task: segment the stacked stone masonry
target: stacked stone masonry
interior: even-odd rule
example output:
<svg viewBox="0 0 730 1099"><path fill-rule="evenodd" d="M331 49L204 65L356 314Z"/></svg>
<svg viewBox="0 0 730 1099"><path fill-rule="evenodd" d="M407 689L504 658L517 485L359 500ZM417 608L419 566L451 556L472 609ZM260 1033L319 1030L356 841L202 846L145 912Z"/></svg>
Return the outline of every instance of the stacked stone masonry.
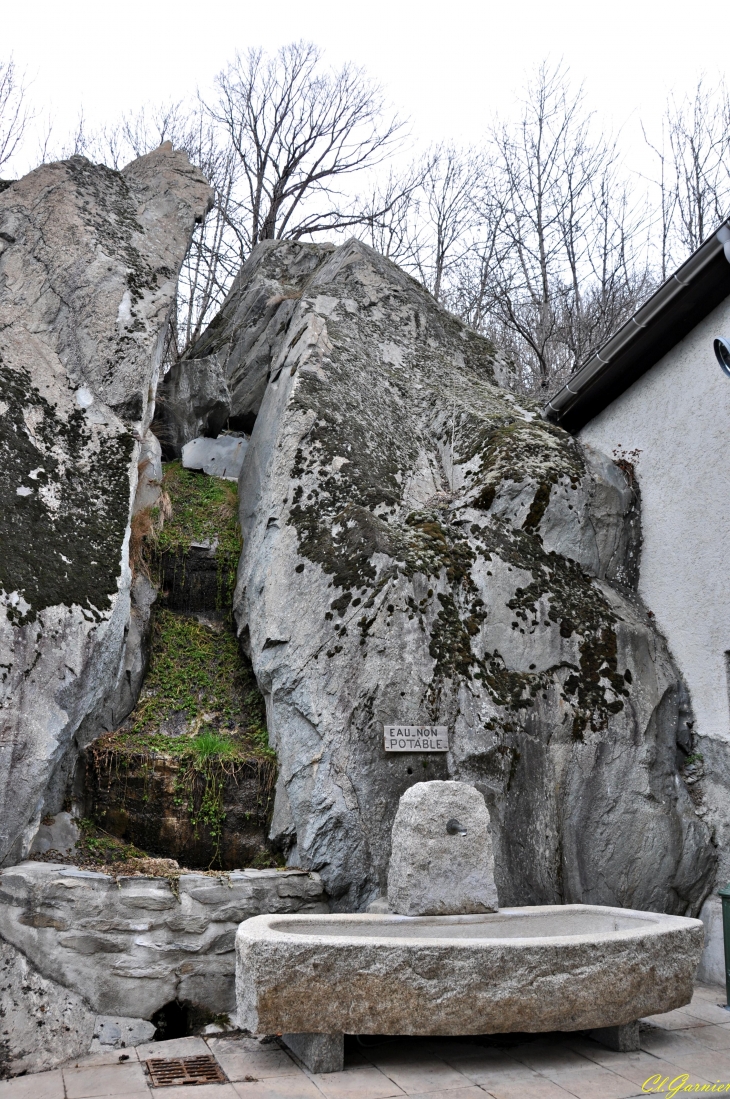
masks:
<svg viewBox="0 0 730 1099"><path fill-rule="evenodd" d="M45 977L82 996L94 1013L146 1019L172 1000L191 1002L215 1014L235 1011L235 932L240 922L259 913L319 913L329 911L319 876L295 870L242 870L216 876L189 873L172 880L137 877L113 878L107 875L49 863L27 862L0 872L0 924L2 935Z"/></svg>

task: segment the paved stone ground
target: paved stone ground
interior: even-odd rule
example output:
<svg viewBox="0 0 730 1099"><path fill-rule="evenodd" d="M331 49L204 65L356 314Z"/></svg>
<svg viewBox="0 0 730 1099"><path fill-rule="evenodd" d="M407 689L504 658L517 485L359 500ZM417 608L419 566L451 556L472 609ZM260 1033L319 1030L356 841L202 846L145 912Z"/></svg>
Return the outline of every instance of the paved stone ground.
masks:
<svg viewBox="0 0 730 1099"><path fill-rule="evenodd" d="M368 1099L444 1097L454 1099L576 1099L628 1099L651 1091L669 1095L670 1086L730 1083L730 1013L718 1005L724 1002L724 989L698 985L691 1006L644 1021L641 1052L623 1054L612 1052L580 1035L513 1036L490 1040L485 1046L470 1039L364 1039L364 1046L349 1038L344 1072L324 1075L305 1072L274 1042L261 1043L245 1037L189 1038L140 1046L125 1052L129 1060L119 1063L120 1052L90 1055L63 1068L0 1083L0 1099L150 1099L155 1095L163 1099ZM214 1054L229 1080L227 1084L150 1089L144 1062L148 1057L187 1056L210 1052Z"/></svg>

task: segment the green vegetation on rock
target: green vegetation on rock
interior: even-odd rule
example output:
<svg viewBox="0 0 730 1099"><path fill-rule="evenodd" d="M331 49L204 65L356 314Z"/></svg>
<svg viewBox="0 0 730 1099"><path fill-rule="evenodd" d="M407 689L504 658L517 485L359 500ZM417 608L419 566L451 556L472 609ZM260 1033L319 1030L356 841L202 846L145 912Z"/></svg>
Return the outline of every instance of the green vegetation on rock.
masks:
<svg viewBox="0 0 730 1099"><path fill-rule="evenodd" d="M231 599L241 547L235 483L184 469L176 462L165 467L162 499L140 527L135 561L160 582L171 558L179 578L193 544L207 544L214 551L218 580L209 593L210 606L196 616L172 608L180 605L165 591L154 609L149 667L137 705L121 727L95 741L88 753L93 781L118 789L116 809L123 815L143 811L148 816L154 800L164 788L166 804L159 814L181 814L189 823L196 838L212 844L212 864L221 865L221 845L231 790L255 783L246 815L266 825L276 776L276 755L268 743L264 704L249 662L240 651L231 616ZM110 827L108 810L101 810L106 827Z"/></svg>
<svg viewBox="0 0 730 1099"><path fill-rule="evenodd" d="M127 730L112 734L139 749L163 750L175 755L191 753L203 734L215 732L220 743L237 746L240 752L273 756L267 740L263 702L250 666L243 660L235 635L229 626L218 627L163 609L155 615L149 673Z"/></svg>
<svg viewBox="0 0 730 1099"><path fill-rule="evenodd" d="M166 465L163 480L163 500L160 508L156 509L157 529L153 537L153 556L159 561L165 553L185 558L192 544L209 544L214 550L218 568L218 586L217 603L218 609L230 605L242 543L237 516L237 492L235 484L223 479L184 469L178 461Z"/></svg>
<svg viewBox="0 0 730 1099"><path fill-rule="evenodd" d="M124 727L97 740L92 749L98 763L105 758L108 768L145 770L152 775L157 757L163 757L168 764L177 761L176 804L185 808L195 829L205 825L218 852L225 815L224 800L226 777L236 778L238 770L257 763L263 789L271 790L275 776L275 754L268 744L263 701L250 667L242 657L231 627L216 627L202 623L197 619L162 610L155 617L149 673L137 706Z"/></svg>

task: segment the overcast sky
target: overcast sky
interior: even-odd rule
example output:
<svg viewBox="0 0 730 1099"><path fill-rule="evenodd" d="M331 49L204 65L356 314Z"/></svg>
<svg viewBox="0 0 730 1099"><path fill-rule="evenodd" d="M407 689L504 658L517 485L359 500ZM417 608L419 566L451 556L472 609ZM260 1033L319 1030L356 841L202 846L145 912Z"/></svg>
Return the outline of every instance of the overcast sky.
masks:
<svg viewBox="0 0 730 1099"><path fill-rule="evenodd" d="M384 85L392 102L413 121L414 135L423 143L446 137L476 142L496 110L510 116L526 73L543 59L565 60L577 81L584 81L589 102L610 129L622 127L629 160L642 164L639 118L656 127L668 91L688 91L703 70L713 79L727 66L729 9L721 0L614 0L610 4L572 0L446 0L442 3L387 0L343 3L330 0L256 0L126 0L119 4L97 0L36 0L10 4L2 4L0 56L11 54L33 80L32 95L35 105L53 112L59 139L72 129L81 107L92 126L149 101L180 98L210 85L215 74L238 49L260 45L270 49L302 37L323 47L330 62L355 61ZM15 172L28 166L17 162Z"/></svg>

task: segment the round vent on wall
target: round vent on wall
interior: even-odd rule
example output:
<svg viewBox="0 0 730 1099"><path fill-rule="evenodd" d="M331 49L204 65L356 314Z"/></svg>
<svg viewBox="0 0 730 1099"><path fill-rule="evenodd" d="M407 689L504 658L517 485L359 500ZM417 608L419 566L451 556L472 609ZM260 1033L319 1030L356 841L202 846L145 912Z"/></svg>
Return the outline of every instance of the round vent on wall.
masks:
<svg viewBox="0 0 730 1099"><path fill-rule="evenodd" d="M723 371L730 377L730 340L723 337L719 337L714 340L714 349L716 357Z"/></svg>

